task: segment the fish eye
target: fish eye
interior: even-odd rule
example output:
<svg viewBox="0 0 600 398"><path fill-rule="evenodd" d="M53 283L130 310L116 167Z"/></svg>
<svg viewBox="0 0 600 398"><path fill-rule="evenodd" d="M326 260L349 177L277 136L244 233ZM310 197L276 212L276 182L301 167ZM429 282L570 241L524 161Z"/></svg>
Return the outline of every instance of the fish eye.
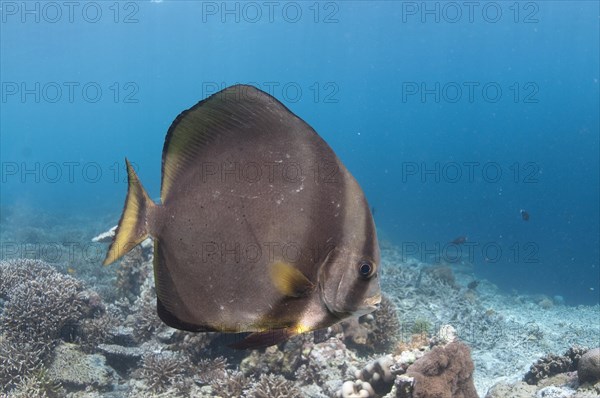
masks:
<svg viewBox="0 0 600 398"><path fill-rule="evenodd" d="M373 274L375 269L372 263L362 260L359 264L359 274L362 278L366 279L370 278Z"/></svg>

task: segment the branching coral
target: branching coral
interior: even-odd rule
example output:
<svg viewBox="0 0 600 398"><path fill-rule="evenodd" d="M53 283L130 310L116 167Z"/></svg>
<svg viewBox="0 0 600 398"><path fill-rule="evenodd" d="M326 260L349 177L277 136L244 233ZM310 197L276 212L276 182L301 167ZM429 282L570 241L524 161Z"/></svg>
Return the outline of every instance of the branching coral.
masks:
<svg viewBox="0 0 600 398"><path fill-rule="evenodd" d="M220 397L242 397L244 392L250 385L249 379L245 377L243 373L238 371L227 371L224 377L214 379L210 384L214 394Z"/></svg>
<svg viewBox="0 0 600 398"><path fill-rule="evenodd" d="M50 379L44 369L41 369L23 378L16 384L14 389L10 391L6 398L52 398L65 396L65 392L59 384ZM4 397L1 393L0 397Z"/></svg>
<svg viewBox="0 0 600 398"><path fill-rule="evenodd" d="M80 283L72 278L57 274L53 274L46 277L21 282L11 289L9 299L5 305L1 320L8 338L15 340L23 340L35 342L52 342L60 337L62 332L68 333L69 327L74 324L82 317L84 304L78 295L82 289Z"/></svg>
<svg viewBox="0 0 600 398"><path fill-rule="evenodd" d="M219 357L212 359L201 359L195 367L197 375L196 378L200 383L206 384L210 384L212 381L224 378L227 374L227 360L223 357Z"/></svg>
<svg viewBox="0 0 600 398"><path fill-rule="evenodd" d="M69 276L61 274L51 266L43 262L34 260L12 260L0 262L0 295L5 300L0 318L0 332L4 334L0 341L0 381L5 390L15 386L15 374L24 377L36 370L61 340L66 341L86 340L90 338L95 341L102 336L89 337L84 334L92 330L89 326L85 328L85 323L102 316L104 312L104 306L99 296L94 291L86 290L81 282ZM102 325L96 324L96 329Z"/></svg>
<svg viewBox="0 0 600 398"><path fill-rule="evenodd" d="M87 352L93 352L98 345L106 342L110 336L110 330L116 327L121 322L117 315L111 312L107 312L99 316L93 318L85 319L80 323L76 340L75 341L80 344L83 350Z"/></svg>
<svg viewBox="0 0 600 398"><path fill-rule="evenodd" d="M286 379L282 376L273 374L265 375L263 374L258 381L254 383L252 387L246 392L246 398L302 398L299 389L294 384L294 383Z"/></svg>
<svg viewBox="0 0 600 398"><path fill-rule="evenodd" d="M42 355L45 351L44 347L34 346L30 343L9 341L0 334L0 392L4 391L8 391L13 388L29 374L41 369L42 367Z"/></svg>
<svg viewBox="0 0 600 398"><path fill-rule="evenodd" d="M169 351L164 351L159 353L152 353L145 355L142 359L142 365L140 373L141 377L145 380L150 390L154 392L163 392L170 388L174 387L183 392L190 388L186 383L186 378L189 374L189 360L182 355Z"/></svg>
<svg viewBox="0 0 600 398"><path fill-rule="evenodd" d="M20 283L24 281L32 280L36 278L41 278L43 279L55 273L55 270L43 262L38 260L20 259L5 261L0 262L0 298L8 299L10 290Z"/></svg>
<svg viewBox="0 0 600 398"><path fill-rule="evenodd" d="M3 312L0 318L2 327L8 339L15 341L19 340L47 345L62 337L66 339L70 338L80 321L86 318L92 318L103 313L104 307L100 298L94 291L85 290L81 282L69 276L58 273L53 267L39 261L16 260L0 263L3 279L2 294L6 299ZM32 267L24 270L23 267Z"/></svg>

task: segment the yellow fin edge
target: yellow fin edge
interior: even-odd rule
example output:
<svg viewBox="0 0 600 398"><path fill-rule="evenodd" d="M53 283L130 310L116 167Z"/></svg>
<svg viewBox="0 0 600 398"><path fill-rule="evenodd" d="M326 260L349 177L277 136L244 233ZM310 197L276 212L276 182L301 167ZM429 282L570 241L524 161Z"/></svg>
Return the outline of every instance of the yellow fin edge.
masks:
<svg viewBox="0 0 600 398"><path fill-rule="evenodd" d="M105 259L103 265L108 265L116 261L149 236L146 220L148 209L155 206L141 184L134 170L129 161L125 159L127 168L128 178L128 190L123 213L119 222L114 239L108 251Z"/></svg>

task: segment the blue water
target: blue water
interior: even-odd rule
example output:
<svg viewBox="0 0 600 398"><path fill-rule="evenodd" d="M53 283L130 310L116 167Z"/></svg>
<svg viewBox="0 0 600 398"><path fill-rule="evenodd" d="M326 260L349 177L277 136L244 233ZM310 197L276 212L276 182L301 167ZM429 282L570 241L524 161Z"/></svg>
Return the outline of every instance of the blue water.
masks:
<svg viewBox="0 0 600 398"><path fill-rule="evenodd" d="M50 214L117 221L126 192L124 156L136 163L141 180L153 197L158 197L163 136L176 115L217 90L235 83L252 83L277 97L321 134L360 182L373 208L382 239L402 247L406 256L430 262L467 263L477 278L486 278L508 291L563 296L569 305L599 303L600 279L599 242L599 7L597 2L474 2L470 7L461 2L273 2L226 3L165 0L161 2L83 2L74 4L3 1L0 37L2 208L5 214L22 208ZM467 236L467 243L459 247L446 244L458 236ZM522 220L521 209L531 215L528 221Z"/></svg>

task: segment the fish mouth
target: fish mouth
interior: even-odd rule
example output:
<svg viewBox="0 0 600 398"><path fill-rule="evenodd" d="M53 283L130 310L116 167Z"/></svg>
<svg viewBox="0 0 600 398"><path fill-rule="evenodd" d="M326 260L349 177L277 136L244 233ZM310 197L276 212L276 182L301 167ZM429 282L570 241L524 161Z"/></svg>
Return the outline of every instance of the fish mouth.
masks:
<svg viewBox="0 0 600 398"><path fill-rule="evenodd" d="M359 317L373 312L379 309L381 300L381 292L376 295L368 298L363 301L363 305L356 309L352 310L337 310L333 308L325 301L323 301L329 313L335 317L341 320L351 317Z"/></svg>
<svg viewBox="0 0 600 398"><path fill-rule="evenodd" d="M368 314L378 310L380 308L381 298L381 292L375 295L367 298L363 301L363 305L359 307L357 311L354 312L354 314L360 316Z"/></svg>
<svg viewBox="0 0 600 398"><path fill-rule="evenodd" d="M375 295L364 300L364 304L368 307L371 307L375 309L375 310L378 309L382 298L381 293L379 293Z"/></svg>

